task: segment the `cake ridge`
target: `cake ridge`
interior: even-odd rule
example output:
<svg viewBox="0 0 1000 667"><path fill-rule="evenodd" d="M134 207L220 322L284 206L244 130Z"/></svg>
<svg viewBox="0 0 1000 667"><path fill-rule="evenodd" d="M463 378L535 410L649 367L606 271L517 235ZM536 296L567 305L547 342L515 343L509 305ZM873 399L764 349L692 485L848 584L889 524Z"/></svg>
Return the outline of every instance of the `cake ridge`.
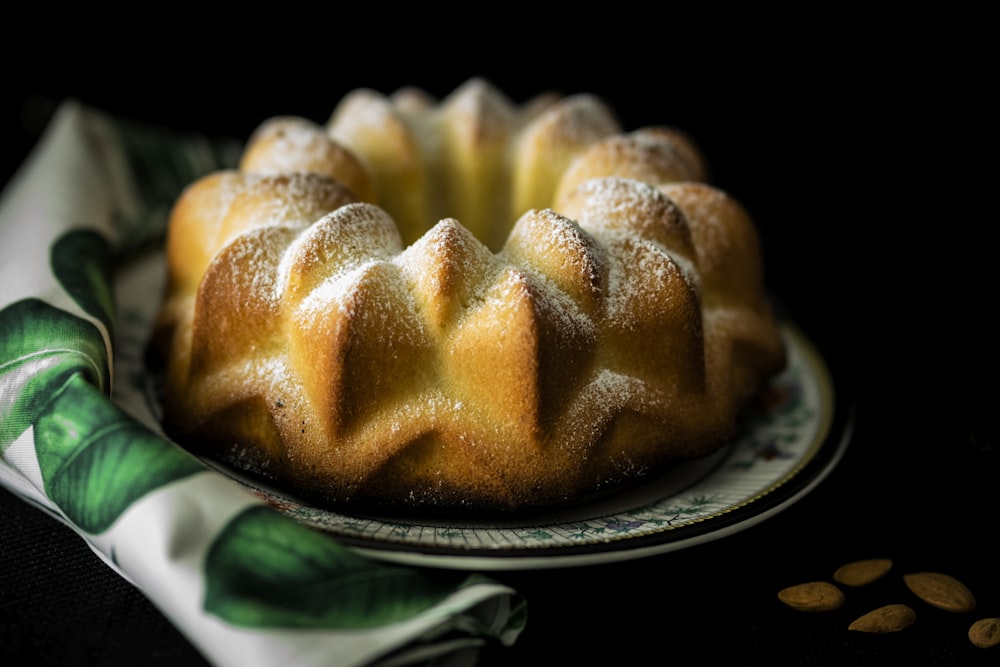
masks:
<svg viewBox="0 0 1000 667"><path fill-rule="evenodd" d="M539 97L519 107L484 80L472 80L440 102L414 88L388 96L363 88L344 97L324 127L295 117L268 118L250 138L239 170L205 177L189 186L173 209L167 243L168 282L152 340L165 364L164 425L177 440L236 465L245 464L318 501L516 510L562 503L663 465L711 453L734 432L739 414L762 385L785 365L784 344L764 289L760 250L752 219L737 201L698 179L708 173L700 152L683 133L664 127L624 132L597 96ZM521 211L516 201L543 198Z"/></svg>

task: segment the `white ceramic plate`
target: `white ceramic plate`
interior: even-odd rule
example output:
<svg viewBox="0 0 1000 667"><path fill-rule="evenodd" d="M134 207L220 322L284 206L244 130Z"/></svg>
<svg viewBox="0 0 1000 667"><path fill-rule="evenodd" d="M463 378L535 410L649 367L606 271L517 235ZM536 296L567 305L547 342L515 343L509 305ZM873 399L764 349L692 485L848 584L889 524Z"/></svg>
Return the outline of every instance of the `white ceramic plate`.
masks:
<svg viewBox="0 0 1000 667"><path fill-rule="evenodd" d="M710 541L751 527L795 503L819 484L839 461L849 441L853 424L853 411L835 401L834 383L820 354L807 337L791 323L782 326L789 349L789 367L774 380L761 405L748 416L741 433L730 445L709 457L686 464L590 502L552 513L482 521L405 516L374 516L337 512L311 505L211 461L205 462L245 485L248 490L300 522L329 533L359 551L382 560L427 566L480 570L533 569L612 562L663 553ZM117 349L125 351L115 370L136 377L143 372L141 357L156 301L147 297L157 293L161 260L139 263L127 280L120 280L119 304L128 315ZM156 421L148 393L128 381L118 383L117 400L153 426Z"/></svg>

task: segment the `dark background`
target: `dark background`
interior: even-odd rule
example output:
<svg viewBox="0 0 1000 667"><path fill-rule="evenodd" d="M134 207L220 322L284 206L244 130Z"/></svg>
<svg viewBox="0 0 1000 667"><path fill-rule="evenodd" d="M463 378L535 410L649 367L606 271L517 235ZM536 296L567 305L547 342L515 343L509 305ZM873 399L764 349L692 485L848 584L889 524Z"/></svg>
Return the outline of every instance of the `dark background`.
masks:
<svg viewBox="0 0 1000 667"><path fill-rule="evenodd" d="M510 19L459 17L456 29L437 28L431 13L407 17L386 11L388 26L346 17L247 13L243 25L203 26L195 15L181 21L137 20L113 30L84 30L59 38L27 21L28 47L3 46L7 64L3 181L15 172L57 103L69 97L122 116L179 129L243 139L267 116L290 113L324 121L343 94L359 86L389 92L414 83L441 97L473 75L489 78L517 102L547 90L597 93L613 104L625 128L671 124L689 131L708 156L714 182L741 200L759 224L771 288L825 355L837 382L838 401L857 410L855 432L843 462L802 502L750 530L700 547L630 563L555 571L491 573L529 598L529 624L515 647L489 649L483 661L502 666L544 656L564 662L666 663L693 652L706 665L959 665L1000 663L999 647L986 652L971 646L964 634L974 617L1000 615L996 401L997 363L994 330L995 133L989 89L996 84L982 17L967 15L774 15L680 18L667 10L607 9L583 13L577 26L555 22L514 30ZM75 534L0 490L0 656L25 654L40 664L187 664L198 655L140 594L103 567ZM897 575L919 569L943 571L963 579L979 595L980 611L962 618L918 606L919 624L898 635L874 637L845 632L847 622L874 603L909 601ZM894 576L835 614L820 617L795 614L776 601L778 589L808 579L826 579L845 561L873 557L894 558ZM395 40L396 31L420 25L417 37Z"/></svg>

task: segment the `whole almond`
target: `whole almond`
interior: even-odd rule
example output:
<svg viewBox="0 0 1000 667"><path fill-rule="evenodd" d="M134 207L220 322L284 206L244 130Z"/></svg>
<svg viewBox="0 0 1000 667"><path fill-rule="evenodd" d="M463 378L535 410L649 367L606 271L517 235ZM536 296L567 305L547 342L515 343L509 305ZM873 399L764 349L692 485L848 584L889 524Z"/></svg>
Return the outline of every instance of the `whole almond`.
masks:
<svg viewBox="0 0 1000 667"><path fill-rule="evenodd" d="M848 630L870 633L888 633L900 631L913 624L917 618L913 609L904 604L891 604L873 610L856 619L848 626Z"/></svg>
<svg viewBox="0 0 1000 667"><path fill-rule="evenodd" d="M795 585L782 589L778 594L779 599L793 609L810 612L823 612L838 609L844 602L844 595L836 586L824 581L814 581Z"/></svg>
<svg viewBox="0 0 1000 667"><path fill-rule="evenodd" d="M955 612L967 612L976 608L976 599L970 590L961 582L950 575L934 572L922 572L903 575L903 579L908 588L916 595L929 604L943 610Z"/></svg>
<svg viewBox="0 0 1000 667"><path fill-rule="evenodd" d="M892 568L892 561L888 559L866 559L845 564L835 571L833 577L836 582L849 586L861 586L869 584L884 576Z"/></svg>
<svg viewBox="0 0 1000 667"><path fill-rule="evenodd" d="M1000 645L1000 618L984 618L975 622L970 628L968 634L970 640L975 646L985 649Z"/></svg>

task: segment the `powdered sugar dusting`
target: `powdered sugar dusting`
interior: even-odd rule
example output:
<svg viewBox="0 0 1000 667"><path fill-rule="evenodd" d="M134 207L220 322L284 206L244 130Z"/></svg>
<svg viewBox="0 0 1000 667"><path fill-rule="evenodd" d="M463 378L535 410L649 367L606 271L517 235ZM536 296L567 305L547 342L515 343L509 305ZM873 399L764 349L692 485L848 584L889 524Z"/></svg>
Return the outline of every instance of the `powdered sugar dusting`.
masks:
<svg viewBox="0 0 1000 667"><path fill-rule="evenodd" d="M593 233L598 234L606 227L619 228L623 227L632 232L646 233L650 226L650 218L660 218L662 205L662 193L652 185L644 182L616 177L589 180L579 186L577 196L583 198L577 208L586 213L579 221Z"/></svg>
<svg viewBox="0 0 1000 667"><path fill-rule="evenodd" d="M220 306L276 318L259 328L284 339L247 343L205 392L223 412L262 395L281 440L297 447L282 454L340 497L352 497L373 478L380 483L363 491L396 499L487 498L530 503L575 496L597 480L640 471L649 459L625 440L650 421L654 433L670 432L688 416L672 403L681 386L709 387L728 394L727 377L748 378L747 368L727 373L716 357L701 364L697 349L716 356L734 348L752 328L736 326L733 318L700 313L700 267L693 240L716 249L730 224L713 204L693 235L679 207L656 186L692 167L686 147L654 132L603 138L618 127L609 109L593 96L583 95L520 110L484 81L474 79L439 105L414 90L393 99L365 90L346 97L324 129L301 120L274 121L269 167L281 173L236 195L227 229L236 239L225 253L232 269L214 272ZM600 143L611 177L586 182L554 210L538 204L516 222L501 250L477 220L510 224L493 213L510 209L516 170L524 169L526 200L537 194L531 180L557 178L572 157ZM370 204L346 203L308 179L287 176L342 143L373 169L377 194L421 191L400 208L404 221ZM432 217L423 200L470 202L474 222ZM746 349L769 350L774 324L760 316ZM517 145L526 135L550 124L521 165ZM466 158L476 166L450 180L442 176ZM677 377L700 373L706 366L723 379ZM728 402L710 396L700 403L706 411ZM251 464L266 468L268 460L240 452ZM649 341L662 342L648 357L639 349ZM183 382L176 389L181 407L189 392ZM468 181L460 194L449 189L464 177ZM700 347L703 321L710 348ZM479 139L501 139L488 150ZM440 220L426 232L423 218ZM400 142L398 149L383 142L389 136Z"/></svg>
<svg viewBox="0 0 1000 667"><path fill-rule="evenodd" d="M531 122L533 126L525 130L529 132L534 128L543 128L548 132L550 141L572 145L586 146L620 130L617 120L606 104L596 96L588 94L578 94L559 101Z"/></svg>
<svg viewBox="0 0 1000 667"><path fill-rule="evenodd" d="M267 121L255 133L250 142L251 149L244 153L241 168L247 171L261 173L289 173L308 170L311 166L323 164L323 160L329 160L335 149L324 129L320 126L306 119L294 117L279 117ZM254 146L259 146L260 150L254 150Z"/></svg>
<svg viewBox="0 0 1000 667"><path fill-rule="evenodd" d="M364 89L356 91L344 99L334 112L327 127L328 134L333 138L349 145L353 143L352 138L357 135L380 129L398 122L398 116L389 100L381 94L371 90Z"/></svg>
<svg viewBox="0 0 1000 667"><path fill-rule="evenodd" d="M290 285L296 282L306 287L320 280L322 276L336 276L372 259L388 260L402 249L398 231L393 222L383 210L367 203L355 203L343 206L326 215L311 226L287 249L279 267L282 285Z"/></svg>
<svg viewBox="0 0 1000 667"><path fill-rule="evenodd" d="M344 270L331 275L318 283L300 302L296 311L299 320L311 321L319 317L329 317L333 310L339 311L342 316L349 318L356 315L353 309L355 303L351 298L360 279L369 267L373 265L375 261L367 261L356 266L352 269Z"/></svg>

